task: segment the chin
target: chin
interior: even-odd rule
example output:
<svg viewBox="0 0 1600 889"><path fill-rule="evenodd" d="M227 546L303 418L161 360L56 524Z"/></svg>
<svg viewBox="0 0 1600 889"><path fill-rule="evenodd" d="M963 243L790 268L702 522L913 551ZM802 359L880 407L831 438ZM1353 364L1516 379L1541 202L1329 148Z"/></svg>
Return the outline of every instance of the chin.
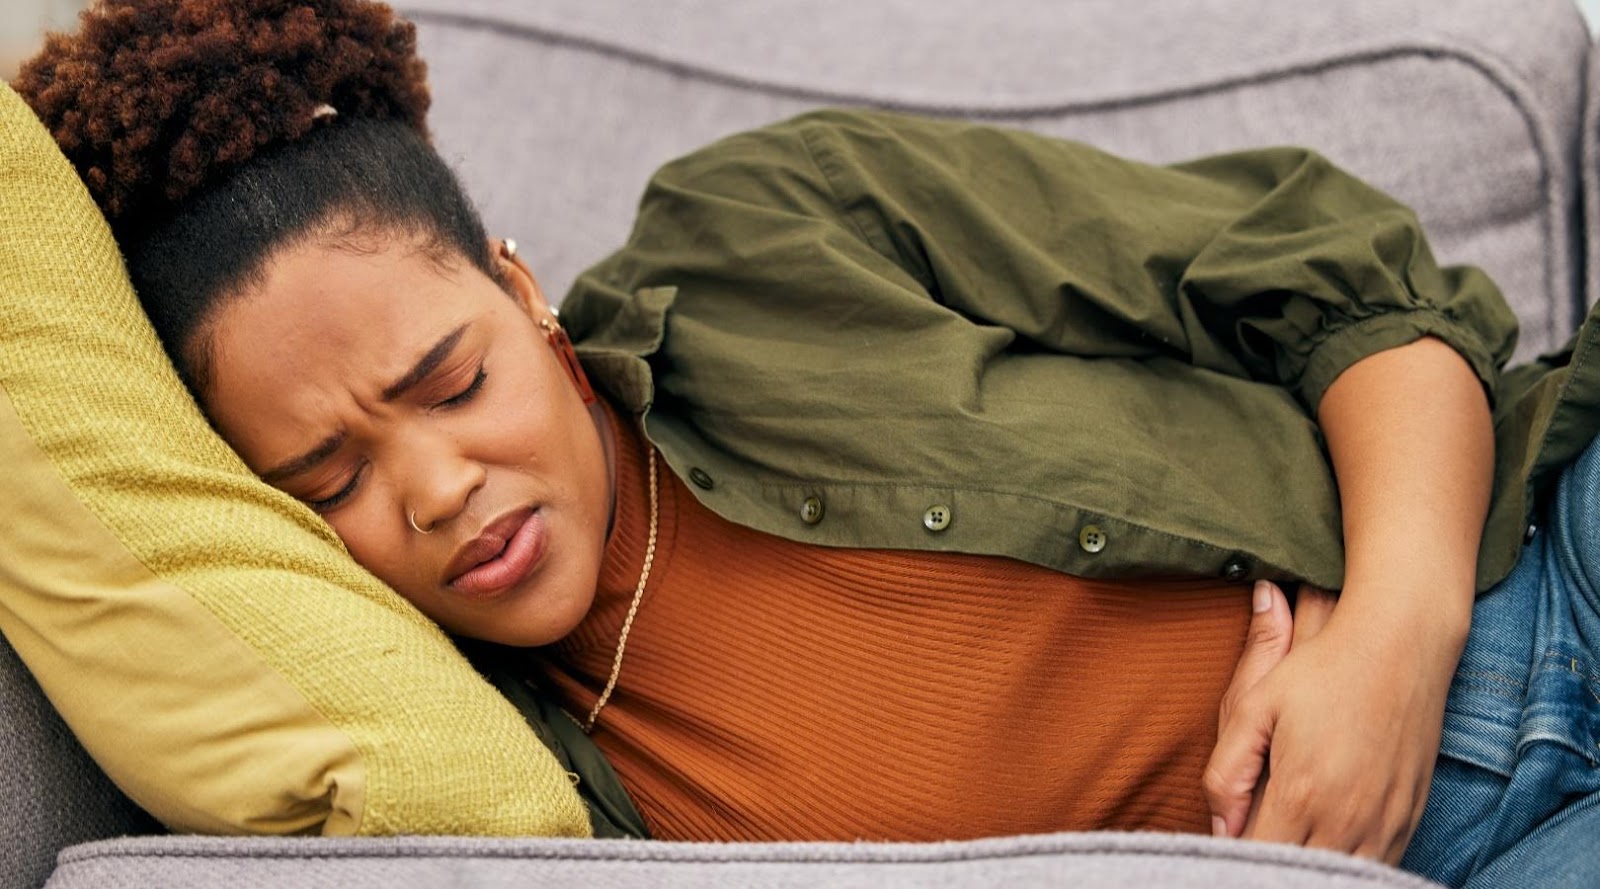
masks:
<svg viewBox="0 0 1600 889"><path fill-rule="evenodd" d="M593 583L583 587L585 594L559 597L533 596L508 608L497 609L490 625L481 628L487 632L472 635L500 644L517 647L540 647L557 642L575 630L587 615L593 602Z"/></svg>

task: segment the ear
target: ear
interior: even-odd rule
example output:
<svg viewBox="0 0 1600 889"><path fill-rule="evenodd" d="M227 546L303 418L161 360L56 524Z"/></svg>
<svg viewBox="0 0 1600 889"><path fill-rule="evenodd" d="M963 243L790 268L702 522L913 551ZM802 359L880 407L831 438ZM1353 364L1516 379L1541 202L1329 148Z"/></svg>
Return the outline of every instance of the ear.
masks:
<svg viewBox="0 0 1600 889"><path fill-rule="evenodd" d="M536 319L550 316L554 314L529 267L516 252L514 242L507 239L490 239L490 245L498 277L507 293L532 317Z"/></svg>

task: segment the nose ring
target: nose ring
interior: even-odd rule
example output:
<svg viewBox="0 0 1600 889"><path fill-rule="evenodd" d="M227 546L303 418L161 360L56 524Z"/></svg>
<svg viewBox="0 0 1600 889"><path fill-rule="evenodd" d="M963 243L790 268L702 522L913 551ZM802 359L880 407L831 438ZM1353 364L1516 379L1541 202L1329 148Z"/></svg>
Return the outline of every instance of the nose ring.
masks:
<svg viewBox="0 0 1600 889"><path fill-rule="evenodd" d="M424 531L417 523L415 519L415 512L412 511L407 514L408 521L411 527L418 533L424 535L428 535L434 532L434 527Z"/></svg>

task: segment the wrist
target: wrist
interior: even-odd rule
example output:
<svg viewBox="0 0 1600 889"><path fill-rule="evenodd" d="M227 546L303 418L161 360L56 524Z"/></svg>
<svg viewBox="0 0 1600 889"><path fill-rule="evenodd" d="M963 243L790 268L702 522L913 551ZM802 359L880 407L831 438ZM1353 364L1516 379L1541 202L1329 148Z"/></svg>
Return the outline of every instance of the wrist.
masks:
<svg viewBox="0 0 1600 889"><path fill-rule="evenodd" d="M1437 654L1454 662L1464 647L1470 629L1474 592L1471 580L1453 582L1433 578L1408 582L1377 584L1351 580L1341 593L1336 615L1341 610L1375 636L1386 639L1399 646L1417 648L1420 654Z"/></svg>

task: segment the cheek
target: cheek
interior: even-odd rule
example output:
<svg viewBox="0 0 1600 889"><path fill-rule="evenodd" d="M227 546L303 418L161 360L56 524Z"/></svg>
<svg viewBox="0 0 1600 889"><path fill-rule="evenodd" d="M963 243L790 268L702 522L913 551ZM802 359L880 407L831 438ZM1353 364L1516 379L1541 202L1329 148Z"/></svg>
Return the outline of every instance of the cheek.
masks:
<svg viewBox="0 0 1600 889"><path fill-rule="evenodd" d="M585 449L584 425L592 428L587 411L570 380L543 343L533 343L536 350L519 356L504 386L495 391L492 400L474 419L474 434L500 458L494 461L510 468L522 467L537 471L553 482L571 472L575 460L582 461Z"/></svg>
<svg viewBox="0 0 1600 889"><path fill-rule="evenodd" d="M589 405L585 404L575 385L552 355L540 355L549 361L540 363L529 377L529 384L511 394L495 428L485 431L499 443L500 465L529 477L553 503L558 502L585 527L603 529L608 523L610 509L609 472L599 430ZM540 340L538 347L548 353L548 347Z"/></svg>
<svg viewBox="0 0 1600 889"><path fill-rule="evenodd" d="M328 522L355 560L385 583L402 591L415 583L410 575L415 566L415 559L411 557L397 527L404 525L391 515L385 515L387 498L370 498L371 502L360 502L325 517Z"/></svg>

